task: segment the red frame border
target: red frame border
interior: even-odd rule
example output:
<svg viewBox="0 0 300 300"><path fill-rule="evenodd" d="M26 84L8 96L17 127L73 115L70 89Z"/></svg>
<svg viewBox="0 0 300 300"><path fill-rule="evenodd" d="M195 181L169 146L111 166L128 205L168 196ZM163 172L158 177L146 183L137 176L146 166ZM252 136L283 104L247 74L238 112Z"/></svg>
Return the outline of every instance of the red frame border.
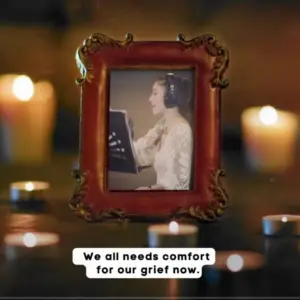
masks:
<svg viewBox="0 0 300 300"><path fill-rule="evenodd" d="M228 85L228 81L223 79L223 75L228 66L229 58L228 51L211 35L204 35L188 41L181 34L176 41L134 42L131 34L127 35L125 41L118 41L101 34L92 34L77 51L77 62L83 76L76 81L82 90L80 119L80 168L73 173L79 183L70 202L70 206L79 215L88 220L102 220L108 218L161 217L165 218L184 217L191 217L204 220L212 220L221 215L227 204L228 197L219 179L224 174L220 167L220 90ZM180 69L193 68L195 77L194 153L194 185L192 191L108 191L107 186L107 139L109 100L109 68L160 69Z"/></svg>

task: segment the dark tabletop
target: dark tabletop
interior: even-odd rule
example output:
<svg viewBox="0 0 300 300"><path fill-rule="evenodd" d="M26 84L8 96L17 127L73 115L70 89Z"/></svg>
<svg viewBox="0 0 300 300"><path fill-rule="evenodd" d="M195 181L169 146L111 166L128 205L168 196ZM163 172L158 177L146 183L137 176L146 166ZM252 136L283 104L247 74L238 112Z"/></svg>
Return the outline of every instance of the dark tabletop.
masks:
<svg viewBox="0 0 300 300"><path fill-rule="evenodd" d="M147 230L149 223L114 222L89 224L75 216L68 206L68 200L74 187L70 172L76 157L56 157L49 166L39 167L1 166L0 181L1 200L0 211L0 230L1 238L9 231L8 224L13 214L21 212L13 210L8 200L8 186L11 181L34 179L50 181L52 188L48 199L50 210L46 213L35 214L35 225L42 230L56 231L60 234L61 242L56 256L45 256L33 255L29 257L16 259L8 262L4 255L2 246L0 272L0 296L38 297L42 296L63 297L125 297L129 299L145 297L168 297L176 285L176 294L189 297L246 296L300 296L300 286L297 281L300 275L298 245L298 238L266 238L261 235L261 216L271 213L299 213L298 200L300 193L296 169L287 174L279 176L261 175L248 172L240 156L235 153L227 153L223 160L227 171L226 187L231 197L230 205L223 217L213 223L199 223L198 247L214 247L218 252L231 250L233 251L244 250L261 253L264 258L264 265L254 269L247 269L234 273L224 269L204 268L201 279L183 280L118 279L112 280L86 279L84 266L74 266L72 262L72 250L77 247L147 247Z"/></svg>

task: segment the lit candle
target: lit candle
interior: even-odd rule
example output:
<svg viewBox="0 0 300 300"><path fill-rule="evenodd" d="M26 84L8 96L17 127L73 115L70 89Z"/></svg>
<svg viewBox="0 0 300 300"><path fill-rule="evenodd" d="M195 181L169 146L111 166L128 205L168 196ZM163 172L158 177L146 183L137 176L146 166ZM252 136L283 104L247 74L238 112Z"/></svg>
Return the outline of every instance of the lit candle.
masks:
<svg viewBox="0 0 300 300"><path fill-rule="evenodd" d="M15 163L43 163L49 159L51 152L51 134L53 127L54 120L55 100L54 90L52 86L49 82L39 82L34 84L28 76L22 75L18 76L14 75L5 75L0 78L0 119L2 126L3 135L5 140L2 143L2 150L4 158L9 161Z"/></svg>
<svg viewBox="0 0 300 300"><path fill-rule="evenodd" d="M5 256L8 261L25 258L37 258L41 257L46 258L57 257L58 253L59 236L55 233L47 232L27 232L25 233L9 233L4 236L4 252Z"/></svg>
<svg viewBox="0 0 300 300"><path fill-rule="evenodd" d="M300 235L300 215L270 215L268 216L264 216L262 220L262 224L263 234L269 236L296 236Z"/></svg>
<svg viewBox="0 0 300 300"><path fill-rule="evenodd" d="M244 142L245 143L247 159L251 167L259 171L266 172L280 172L284 171L293 164L295 156L298 122L297 118L293 113L277 110L270 106L261 107L256 107L250 108L244 111L242 115L242 127Z"/></svg>
<svg viewBox="0 0 300 300"><path fill-rule="evenodd" d="M205 266L203 269L203 276L206 280L208 288L206 296L210 297L223 296L248 296L253 295L253 287L249 285L249 280L247 277L248 272L253 272L262 270L262 269L265 264L264 259L262 254L250 251L244 251L239 250L235 251L216 251L216 257L215 264L210 266ZM224 290L224 282L227 282L227 290ZM259 276L255 276L257 279L257 284L259 284L260 278ZM256 282L252 285L257 288Z"/></svg>
<svg viewBox="0 0 300 300"><path fill-rule="evenodd" d="M48 182L36 181L26 181L22 182L15 182L10 185L10 198L12 202L17 203L15 202L41 201L45 201L45 194L49 188L50 186Z"/></svg>
<svg viewBox="0 0 300 300"><path fill-rule="evenodd" d="M184 224L179 224L173 221L168 224L163 224L151 225L148 229L148 243L149 247L196 247L197 245L198 228L194 225Z"/></svg>
<svg viewBox="0 0 300 300"><path fill-rule="evenodd" d="M254 252L250 251L216 251L216 259L215 264L210 267L216 268L222 270L226 270L230 272L239 272L243 270L251 270L261 268L264 263L263 256L259 253ZM211 266L206 266L209 267Z"/></svg>

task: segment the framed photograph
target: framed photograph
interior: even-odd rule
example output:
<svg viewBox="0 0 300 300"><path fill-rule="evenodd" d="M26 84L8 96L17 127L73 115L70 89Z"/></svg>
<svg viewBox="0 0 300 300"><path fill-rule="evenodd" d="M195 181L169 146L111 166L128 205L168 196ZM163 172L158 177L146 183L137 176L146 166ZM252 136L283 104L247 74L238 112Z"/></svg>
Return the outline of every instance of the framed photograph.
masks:
<svg viewBox="0 0 300 300"><path fill-rule="evenodd" d="M181 34L173 41L133 41L133 34L127 34L124 41L115 40L103 34L96 33L90 36L76 52L76 60L82 76L76 82L81 88L80 133L80 154L79 169L72 172L78 184L70 201L70 207L80 216L90 221L98 221L110 219L126 219L139 220L193 218L206 221L214 220L222 214L227 205L228 196L220 181L224 173L220 166L220 93L229 83L223 76L229 64L229 52L211 35L207 34L188 40Z"/></svg>

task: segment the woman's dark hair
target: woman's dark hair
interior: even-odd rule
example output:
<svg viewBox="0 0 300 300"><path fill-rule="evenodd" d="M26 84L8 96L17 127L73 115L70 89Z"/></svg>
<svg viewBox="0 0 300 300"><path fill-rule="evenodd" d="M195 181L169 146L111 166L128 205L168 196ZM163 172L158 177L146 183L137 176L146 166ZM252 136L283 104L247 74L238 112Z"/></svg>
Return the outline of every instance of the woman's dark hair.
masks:
<svg viewBox="0 0 300 300"><path fill-rule="evenodd" d="M161 85L165 87L166 91L165 92L165 96L164 101L166 108L170 108L179 107L179 108L184 107L188 105L191 99L191 86L189 80L179 77L169 73L170 74L167 74L163 77L158 79L156 82Z"/></svg>

